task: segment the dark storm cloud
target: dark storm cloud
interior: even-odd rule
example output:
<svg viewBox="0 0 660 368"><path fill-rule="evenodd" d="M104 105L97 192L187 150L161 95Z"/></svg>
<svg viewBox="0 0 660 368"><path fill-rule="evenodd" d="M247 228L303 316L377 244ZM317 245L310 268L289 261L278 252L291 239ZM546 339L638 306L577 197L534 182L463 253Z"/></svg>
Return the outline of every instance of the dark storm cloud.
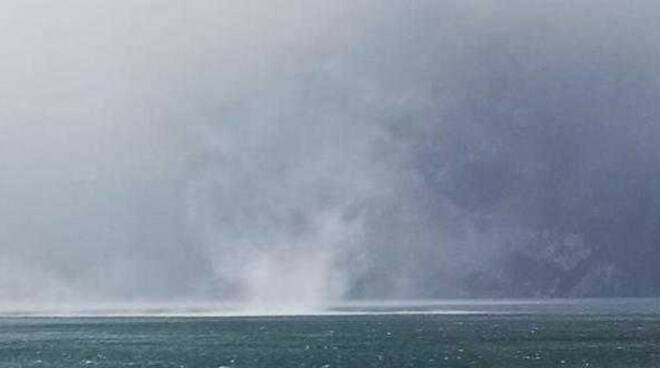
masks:
<svg viewBox="0 0 660 368"><path fill-rule="evenodd" d="M0 138L3 161L0 295L6 303L31 301L224 300L315 304L344 298L402 298L470 296L657 295L659 164L658 91L657 6L649 2L521 2L502 4L490 1L393 3L247 2L238 5L227 2L158 2L98 4L72 1L55 5L36 1L4 3Z"/></svg>

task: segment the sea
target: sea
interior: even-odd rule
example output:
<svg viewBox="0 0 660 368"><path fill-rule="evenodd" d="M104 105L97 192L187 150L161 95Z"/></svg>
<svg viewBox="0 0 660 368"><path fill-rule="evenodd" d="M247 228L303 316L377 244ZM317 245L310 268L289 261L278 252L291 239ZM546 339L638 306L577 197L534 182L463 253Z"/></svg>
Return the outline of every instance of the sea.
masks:
<svg viewBox="0 0 660 368"><path fill-rule="evenodd" d="M336 305L320 311L268 313L204 308L143 310L95 311L61 314L6 312L0 318L0 367L193 367L226 368L231 367L308 368L425 367L660 367L660 299L599 299L555 300L465 300L410 302L359 302Z"/></svg>

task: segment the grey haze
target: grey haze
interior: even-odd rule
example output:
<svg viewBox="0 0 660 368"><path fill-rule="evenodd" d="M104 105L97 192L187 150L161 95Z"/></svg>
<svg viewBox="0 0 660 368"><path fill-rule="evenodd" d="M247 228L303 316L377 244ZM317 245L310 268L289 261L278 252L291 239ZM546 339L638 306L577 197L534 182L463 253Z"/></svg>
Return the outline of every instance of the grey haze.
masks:
<svg viewBox="0 0 660 368"><path fill-rule="evenodd" d="M469 297L634 296L660 295L660 124L660 7L651 1L295 1L66 1L8 0L0 4L0 304L159 301L234 301L317 304L350 299Z"/></svg>

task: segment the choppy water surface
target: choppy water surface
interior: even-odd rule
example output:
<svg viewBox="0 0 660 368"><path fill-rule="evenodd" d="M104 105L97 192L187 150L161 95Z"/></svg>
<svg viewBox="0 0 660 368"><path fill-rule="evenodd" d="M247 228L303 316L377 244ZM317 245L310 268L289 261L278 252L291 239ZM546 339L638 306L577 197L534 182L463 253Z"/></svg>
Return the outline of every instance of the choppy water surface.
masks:
<svg viewBox="0 0 660 368"><path fill-rule="evenodd" d="M613 300L531 302L507 302L503 301L427 303L419 304L394 303L380 305L356 304L336 307L329 314L288 316L180 317L6 317L0 319L0 367L325 367L660 367L660 301L653 299L617 299Z"/></svg>

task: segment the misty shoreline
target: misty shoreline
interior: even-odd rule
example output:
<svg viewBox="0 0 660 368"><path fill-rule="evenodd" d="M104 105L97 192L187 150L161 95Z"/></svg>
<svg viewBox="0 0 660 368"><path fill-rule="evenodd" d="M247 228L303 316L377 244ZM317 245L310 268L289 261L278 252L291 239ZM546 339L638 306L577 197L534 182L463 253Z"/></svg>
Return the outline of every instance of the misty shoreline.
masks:
<svg viewBox="0 0 660 368"><path fill-rule="evenodd" d="M593 298L499 299L481 299L394 300L378 301L350 301L332 304L322 307L313 307L293 304L268 306L243 303L189 303L185 304L167 303L102 304L70 307L31 307L27 306L5 307L0 310L0 318L61 318L95 317L102 318L133 318L146 317L181 318L187 317L196 318L264 317L329 316L394 315L444 315L552 314L660 314L660 298Z"/></svg>

